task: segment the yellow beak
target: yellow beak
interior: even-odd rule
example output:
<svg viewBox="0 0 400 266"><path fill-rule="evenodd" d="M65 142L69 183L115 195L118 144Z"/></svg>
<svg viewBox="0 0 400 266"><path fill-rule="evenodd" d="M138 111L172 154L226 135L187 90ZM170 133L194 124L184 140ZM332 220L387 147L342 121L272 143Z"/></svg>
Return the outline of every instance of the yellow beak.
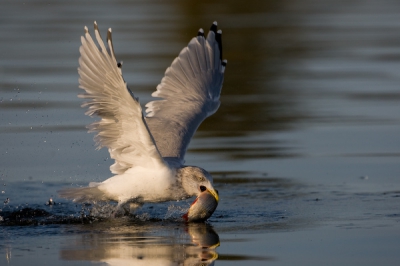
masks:
<svg viewBox="0 0 400 266"><path fill-rule="evenodd" d="M213 195L217 202L219 202L219 196L217 191L213 189L207 189L208 192Z"/></svg>

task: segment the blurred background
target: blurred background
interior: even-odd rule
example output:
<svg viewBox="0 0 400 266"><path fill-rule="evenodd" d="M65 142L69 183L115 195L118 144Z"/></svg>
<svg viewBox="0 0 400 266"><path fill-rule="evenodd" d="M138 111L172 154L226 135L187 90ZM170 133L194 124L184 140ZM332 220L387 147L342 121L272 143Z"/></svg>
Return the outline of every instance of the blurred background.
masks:
<svg viewBox="0 0 400 266"><path fill-rule="evenodd" d="M186 159L187 164L201 166L212 173L223 200L211 220L216 230L235 233L248 230L249 218L255 225L251 228L264 232L277 229L298 230L302 226L318 223L334 223L330 237L349 236L346 230L337 233L336 228L374 228L378 235L387 237L375 242L355 234L356 243L379 243L384 249L395 246L386 243L398 243L398 236L400 176L400 2L395 0L351 0L211 1L96 1L2 0L0 11L0 158L1 201L10 198L10 204L31 203L44 203L62 187L69 185L84 185L92 181L101 181L111 176L109 166L113 163L106 149L95 151L92 133L87 135L85 126L96 120L85 116L77 95L80 91L77 72L80 40L85 24L93 33L93 21L97 21L104 38L108 28L112 28L115 52L118 60L123 61L124 78L143 106L147 103L168 66L200 28L208 29L214 20L223 32L223 57L228 60L219 111L202 124L191 143ZM372 252L381 263L384 258L398 258L389 249L390 256ZM270 252L293 254L293 250L274 250L273 242L267 245ZM360 245L358 251L373 250L377 247ZM349 247L338 240L337 247ZM283 223L277 222L281 217L289 218ZM328 252L331 244L321 245ZM228 246L221 241L221 251ZM377 227L389 230L383 233Z"/></svg>
<svg viewBox="0 0 400 266"><path fill-rule="evenodd" d="M396 1L215 1L98 1L94 2L30 1L5 1L0 11L0 30L2 37L0 56L0 130L2 146L0 153L0 172L3 180L82 181L105 178L111 162L105 149L93 152L92 134L85 134L85 126L94 120L84 116L84 110L79 108L77 72L80 38L85 24L91 29L95 19L105 36L107 28L112 27L117 58L124 62L124 77L143 105L152 99L150 95L160 81L166 68L201 27L207 29L215 19L223 31L224 57L228 60L228 64L219 111L202 124L191 145L187 160L189 164L199 163L205 168L215 172L224 171L270 173L276 176L296 178L340 178L373 175L398 180L399 167L399 133L400 95L399 82L400 38L398 33L400 4Z"/></svg>

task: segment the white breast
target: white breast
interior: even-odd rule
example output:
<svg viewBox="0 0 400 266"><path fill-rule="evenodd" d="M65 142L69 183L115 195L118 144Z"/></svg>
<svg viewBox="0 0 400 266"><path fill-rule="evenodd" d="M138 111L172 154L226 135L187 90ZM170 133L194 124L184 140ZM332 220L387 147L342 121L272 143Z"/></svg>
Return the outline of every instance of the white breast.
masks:
<svg viewBox="0 0 400 266"><path fill-rule="evenodd" d="M135 167L128 170L123 174L114 176L104 181L99 187L110 199L120 202L125 202L136 199L145 202L158 202L172 200L174 199L174 186L176 186L175 170L172 170L166 167L162 169L151 169L140 167Z"/></svg>

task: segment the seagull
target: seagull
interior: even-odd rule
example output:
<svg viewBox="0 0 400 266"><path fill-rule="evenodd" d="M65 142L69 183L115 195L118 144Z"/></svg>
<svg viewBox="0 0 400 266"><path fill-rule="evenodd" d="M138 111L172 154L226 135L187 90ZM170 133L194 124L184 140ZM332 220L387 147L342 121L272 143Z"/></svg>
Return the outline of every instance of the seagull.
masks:
<svg viewBox="0 0 400 266"><path fill-rule="evenodd" d="M115 163L109 167L114 175L102 182L91 182L88 187L66 188L58 192L60 196L78 202L114 201L125 211L135 209L149 202L180 201L207 192L212 195L218 204L219 198L218 192L213 186L213 179L210 173L200 167L185 165L184 157L191 139L199 126L205 119L216 112L220 105L220 97L227 61L222 59L222 31L217 29L217 22L213 23L206 38L203 29L199 30L197 36L191 39L187 47L183 48L178 56L167 69L163 78L152 95L155 99L145 105L146 109L143 113L139 100L128 87L122 75L122 63L116 61L112 40L112 30L108 28L106 46L101 37L97 23L94 21L94 33L97 44L93 40L86 26L81 41L79 67L79 87L86 92L77 96L87 101L81 106L87 108L86 115L101 118L88 126L89 132L96 132L94 139L98 149L106 147Z"/></svg>

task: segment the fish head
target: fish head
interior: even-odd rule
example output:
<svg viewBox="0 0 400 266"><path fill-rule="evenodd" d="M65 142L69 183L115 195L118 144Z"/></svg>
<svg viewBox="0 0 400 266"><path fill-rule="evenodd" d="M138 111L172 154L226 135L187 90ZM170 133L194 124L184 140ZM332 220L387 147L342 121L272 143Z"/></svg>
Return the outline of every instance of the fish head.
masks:
<svg viewBox="0 0 400 266"><path fill-rule="evenodd" d="M218 194L216 197L215 193L210 192L209 190L204 190L206 191L201 192L191 205L187 213L182 216L183 219L187 222L201 222L206 220L212 215L216 208L217 208L219 199Z"/></svg>

